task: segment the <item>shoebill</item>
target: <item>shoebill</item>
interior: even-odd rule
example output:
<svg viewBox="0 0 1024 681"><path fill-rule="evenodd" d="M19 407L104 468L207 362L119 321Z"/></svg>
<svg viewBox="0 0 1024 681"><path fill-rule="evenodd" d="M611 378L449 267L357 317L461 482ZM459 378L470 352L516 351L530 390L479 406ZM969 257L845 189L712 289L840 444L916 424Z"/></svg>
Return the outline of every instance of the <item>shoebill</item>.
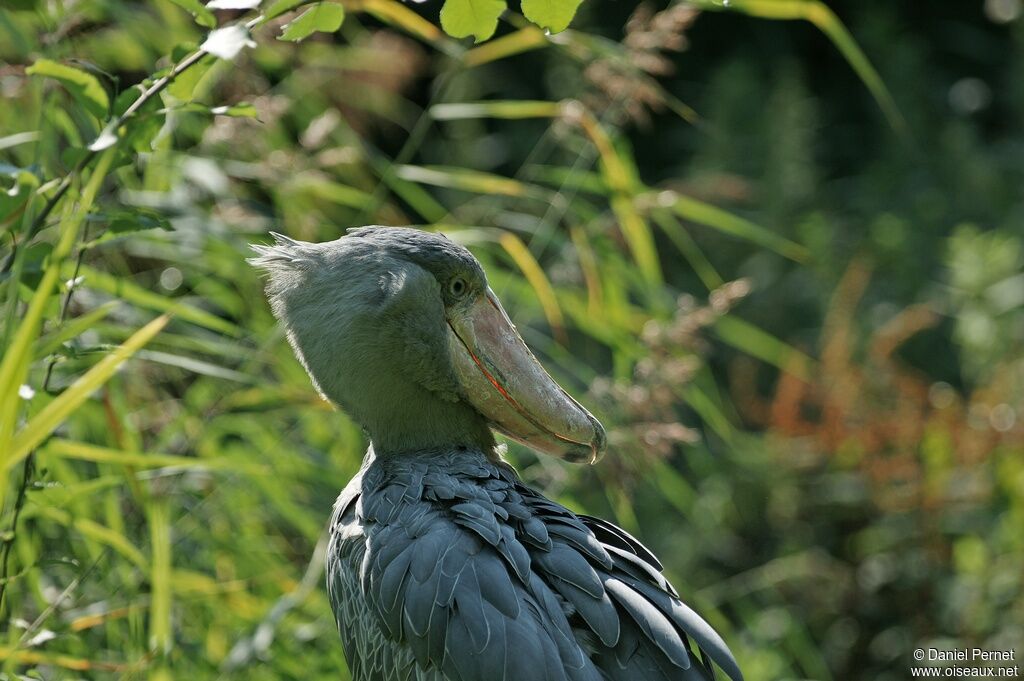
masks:
<svg viewBox="0 0 1024 681"><path fill-rule="evenodd" d="M716 666L737 681L742 675L722 638L677 596L656 557L629 533L604 520L574 513L527 486L502 458L492 430L541 452L575 462L595 463L607 442L601 424L547 374L522 340L488 283L481 265L468 250L441 235L407 228L365 227L327 243L306 243L275 235L276 245L258 246L252 262L268 274L267 292L273 311L319 392L361 424L371 442L360 471L341 492L332 515L326 568L328 593L354 681L681 681L714 679Z"/></svg>

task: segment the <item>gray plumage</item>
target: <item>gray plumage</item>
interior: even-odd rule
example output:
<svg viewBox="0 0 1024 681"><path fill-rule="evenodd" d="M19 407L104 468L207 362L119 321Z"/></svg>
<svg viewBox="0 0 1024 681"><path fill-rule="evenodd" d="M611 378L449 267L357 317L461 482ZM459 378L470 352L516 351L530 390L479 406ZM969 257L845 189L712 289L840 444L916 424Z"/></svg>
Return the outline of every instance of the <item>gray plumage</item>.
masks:
<svg viewBox="0 0 1024 681"><path fill-rule="evenodd" d="M450 283L455 276L467 281L466 300L487 290L485 274L468 251L442 237L411 229L362 229L329 244L304 244L279 237L277 246L261 247L255 262L271 274L268 291L275 314L285 322L292 345L324 395L352 414L368 431L373 444L358 475L343 490L334 508L327 562L327 588L354 681L690 681L714 679L714 664L735 681L743 677L726 645L707 623L680 601L655 557L626 531L599 519L576 514L525 486L497 453L488 425L450 365L451 330L468 304ZM525 406L501 392L520 411Z"/></svg>

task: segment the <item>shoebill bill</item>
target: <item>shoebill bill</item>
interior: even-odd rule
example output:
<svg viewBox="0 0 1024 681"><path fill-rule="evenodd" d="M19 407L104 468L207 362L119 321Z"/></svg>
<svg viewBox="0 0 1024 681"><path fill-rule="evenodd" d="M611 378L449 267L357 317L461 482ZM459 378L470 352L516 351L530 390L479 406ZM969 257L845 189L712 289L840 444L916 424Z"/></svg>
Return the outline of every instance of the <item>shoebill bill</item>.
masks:
<svg viewBox="0 0 1024 681"><path fill-rule="evenodd" d="M527 486L501 457L493 430L541 452L573 462L595 463L607 444L602 425L548 375L522 340L488 283L481 265L467 249L438 234L403 228L365 227L327 243L306 243L275 235L276 245L258 246L252 262L268 274L267 292L273 311L285 327L291 345L319 391L361 425L371 442L360 471L346 486L335 503L326 567L328 593L354 681L682 681L714 679L716 667L736 681L742 676L722 637L682 601L663 575L658 559L630 534L608 522L572 512Z"/></svg>

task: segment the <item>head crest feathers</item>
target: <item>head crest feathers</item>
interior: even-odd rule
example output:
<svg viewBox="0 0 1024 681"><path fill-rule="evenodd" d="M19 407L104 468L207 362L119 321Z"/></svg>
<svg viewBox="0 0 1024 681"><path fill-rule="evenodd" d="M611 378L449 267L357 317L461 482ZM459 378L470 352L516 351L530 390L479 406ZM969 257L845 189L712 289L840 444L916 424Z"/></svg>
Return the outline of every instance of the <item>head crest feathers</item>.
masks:
<svg viewBox="0 0 1024 681"><path fill-rule="evenodd" d="M251 244L251 248L258 256L247 259L247 263L270 272L278 270L291 270L313 261L313 244L296 240L276 232L270 232L276 243L272 244Z"/></svg>

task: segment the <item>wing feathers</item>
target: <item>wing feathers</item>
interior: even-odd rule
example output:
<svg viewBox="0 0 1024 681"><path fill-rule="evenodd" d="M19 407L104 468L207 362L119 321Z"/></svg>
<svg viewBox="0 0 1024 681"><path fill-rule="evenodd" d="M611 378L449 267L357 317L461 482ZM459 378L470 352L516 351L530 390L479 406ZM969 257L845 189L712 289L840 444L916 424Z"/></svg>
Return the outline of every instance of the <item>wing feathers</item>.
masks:
<svg viewBox="0 0 1024 681"><path fill-rule="evenodd" d="M709 681L714 675L701 658L705 654L735 681L743 678L725 643L703 619L679 601L651 552L625 531L599 519L578 515L524 487L507 467L494 465L472 452L453 452L442 455L378 458L366 470L357 504L351 494L340 505L361 523L366 548L360 565L351 566L388 645L410 649L409 664L454 681ZM350 658L353 669L367 666ZM359 652L346 643L348 656ZM691 648L690 638L700 647L699 653Z"/></svg>

